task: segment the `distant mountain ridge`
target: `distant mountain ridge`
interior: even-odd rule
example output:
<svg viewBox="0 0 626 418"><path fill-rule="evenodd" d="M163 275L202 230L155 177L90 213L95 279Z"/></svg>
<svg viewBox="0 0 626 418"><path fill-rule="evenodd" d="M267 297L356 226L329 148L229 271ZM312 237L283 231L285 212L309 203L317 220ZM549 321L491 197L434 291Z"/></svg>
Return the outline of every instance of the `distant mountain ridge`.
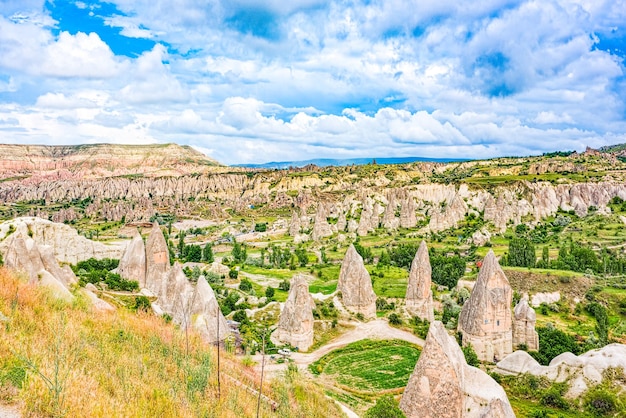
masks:
<svg viewBox="0 0 626 418"><path fill-rule="evenodd" d="M218 166L222 166L219 162L190 147L176 144L126 145L101 143L101 144L68 145L60 146L0 144L0 178L54 178L65 179L74 177L87 178L122 176L151 176L180 175L204 172Z"/></svg>
<svg viewBox="0 0 626 418"><path fill-rule="evenodd" d="M283 169L291 167L296 168L303 167L309 165L315 165L320 167L335 166L364 165L375 163L378 164L403 164L415 162L457 162L470 161L471 159L437 158L416 157L386 157L382 158L361 158L339 159L314 159L299 161L294 161L272 162L257 164L238 164L233 166L239 167L262 168Z"/></svg>

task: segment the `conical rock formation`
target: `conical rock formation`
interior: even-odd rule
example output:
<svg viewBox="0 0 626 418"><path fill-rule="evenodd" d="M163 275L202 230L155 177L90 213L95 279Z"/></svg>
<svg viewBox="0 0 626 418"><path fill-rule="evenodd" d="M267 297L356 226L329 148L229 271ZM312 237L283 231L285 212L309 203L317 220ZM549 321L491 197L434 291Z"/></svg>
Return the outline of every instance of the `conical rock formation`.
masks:
<svg viewBox="0 0 626 418"><path fill-rule="evenodd" d="M146 266L145 287L152 291L155 295L159 295L161 291L161 284L170 267L169 252L166 241L158 223L154 223L153 227L146 243Z"/></svg>
<svg viewBox="0 0 626 418"><path fill-rule="evenodd" d="M412 315L429 321L430 322L434 321L434 316L433 299L431 287L431 283L432 270L429 258L428 249L425 242L422 241L412 262L409 277L405 301L407 311Z"/></svg>
<svg viewBox="0 0 626 418"><path fill-rule="evenodd" d="M193 302L191 312L191 324L207 341L211 342L222 341L230 335L230 329L227 322L221 311L213 290L206 280L204 276L200 276L193 295Z"/></svg>
<svg viewBox="0 0 626 418"><path fill-rule="evenodd" d="M343 260L337 286L337 290L342 293L342 300L343 304L347 309L356 313L360 313L366 318L376 318L376 296L373 290L370 276L364 265L363 259L357 252L353 245L350 245Z"/></svg>
<svg viewBox="0 0 626 418"><path fill-rule="evenodd" d="M493 379L480 369L467 365L463 353L453 337L449 336L441 321L435 321L430 326L425 345L400 401L400 408L408 418L487 418L511 418L515 417L505 392Z"/></svg>
<svg viewBox="0 0 626 418"><path fill-rule="evenodd" d="M524 296L514 308L513 327L512 333L513 339L513 346L517 347L522 344L526 344L528 351L537 351L539 348L539 339L538 334L535 329L536 319L536 314L533 308L528 305L528 297Z"/></svg>
<svg viewBox="0 0 626 418"><path fill-rule="evenodd" d="M272 333L271 340L274 344L278 345L287 343L294 347L298 347L299 350L306 351L312 346L314 334L313 328L314 320L312 311L315 307L314 301L309 292L308 283L303 275L295 275L291 281L289 295L280 314L278 325L276 330Z"/></svg>
<svg viewBox="0 0 626 418"><path fill-rule="evenodd" d="M120 260L117 272L120 276L128 280L136 280L139 284L140 288L146 288L146 250L144 242L139 232L135 229L133 233L133 238L126 248L125 252Z"/></svg>
<svg viewBox="0 0 626 418"><path fill-rule="evenodd" d="M459 317L458 330L462 333L464 345L471 344L481 361L497 361L512 352L512 318L511 311L512 289L493 252L491 249L485 257L469 299L464 304Z"/></svg>
<svg viewBox="0 0 626 418"><path fill-rule="evenodd" d="M158 285L154 282L155 288L160 288L160 293L154 293L159 296L158 301L161 308L172 315L174 322L185 325L190 323L189 318L189 313L191 309L191 296L193 288L183 271L180 263L176 262L165 276L160 285Z"/></svg>

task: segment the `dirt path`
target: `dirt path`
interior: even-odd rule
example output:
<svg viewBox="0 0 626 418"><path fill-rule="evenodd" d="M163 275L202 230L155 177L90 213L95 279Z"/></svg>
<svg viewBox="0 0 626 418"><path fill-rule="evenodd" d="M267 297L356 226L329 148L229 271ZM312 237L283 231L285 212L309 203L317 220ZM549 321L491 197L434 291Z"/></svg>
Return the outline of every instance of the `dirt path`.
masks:
<svg viewBox="0 0 626 418"><path fill-rule="evenodd" d="M387 321L380 319L364 323L354 323L355 327L322 347L311 353L294 353L290 356L294 363L298 365L300 369L305 369L310 364L318 360L326 354L336 349L357 341L365 339L398 339L410 342L420 346L424 345L425 341L410 333L390 326ZM268 356L266 356L265 367L265 373L274 375L278 372L283 370L287 367L287 363L280 364L271 362ZM256 355L252 358L258 363L255 367L260 373L261 355Z"/></svg>
<svg viewBox="0 0 626 418"><path fill-rule="evenodd" d="M351 343L365 339L398 339L410 342L423 347L425 342L421 339L410 333L390 326L386 320L380 319L365 323L357 322L354 327L329 343L311 353L292 353L291 358L301 371L308 373L308 365L318 360L326 354L334 350L345 346ZM277 374L286 369L288 363L279 364L270 360L269 356L265 357L264 373L268 376L275 377ZM334 400L349 418L358 418L357 414L341 402ZM261 355L256 355L252 357L257 363L255 369L260 373L262 357Z"/></svg>

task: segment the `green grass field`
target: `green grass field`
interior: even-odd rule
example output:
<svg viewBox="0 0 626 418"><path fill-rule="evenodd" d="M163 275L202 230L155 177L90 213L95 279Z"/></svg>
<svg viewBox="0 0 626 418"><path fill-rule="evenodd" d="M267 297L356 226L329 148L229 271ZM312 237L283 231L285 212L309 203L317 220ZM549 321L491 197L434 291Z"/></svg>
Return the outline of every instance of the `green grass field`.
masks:
<svg viewBox="0 0 626 418"><path fill-rule="evenodd" d="M419 347L407 342L398 340L363 340L331 352L310 366L313 373L324 375L332 378L336 384L343 388L358 392L369 392L373 397L382 391L394 390L405 387L419 357L421 351Z"/></svg>

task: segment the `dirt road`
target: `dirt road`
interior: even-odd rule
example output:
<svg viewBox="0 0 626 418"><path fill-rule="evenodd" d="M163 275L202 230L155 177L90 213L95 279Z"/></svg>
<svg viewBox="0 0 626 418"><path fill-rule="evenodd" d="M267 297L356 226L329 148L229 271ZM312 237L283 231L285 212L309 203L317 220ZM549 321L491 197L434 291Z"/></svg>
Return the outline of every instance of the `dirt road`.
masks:
<svg viewBox="0 0 626 418"><path fill-rule="evenodd" d="M411 333L392 327L384 319L379 319L365 323L355 322L354 328L311 353L292 353L291 358L301 369L305 369L310 364L316 361L326 354L336 349L357 341L365 339L398 339L410 342L420 346L424 346L424 341ZM266 356L265 367L265 374L274 375L287 367L287 363L279 364L274 362L270 362L268 356ZM262 355L256 355L252 357L258 364L254 367L260 372Z"/></svg>

